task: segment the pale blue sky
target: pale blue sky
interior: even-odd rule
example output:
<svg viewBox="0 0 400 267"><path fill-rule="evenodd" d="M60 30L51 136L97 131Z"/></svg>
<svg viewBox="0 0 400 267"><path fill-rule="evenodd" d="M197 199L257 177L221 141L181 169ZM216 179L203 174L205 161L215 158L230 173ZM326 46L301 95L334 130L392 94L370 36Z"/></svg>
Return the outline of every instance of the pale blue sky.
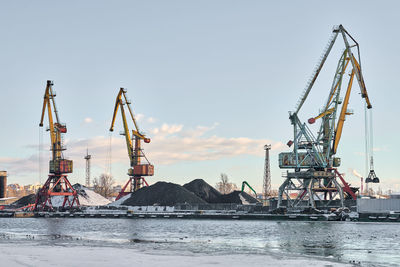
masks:
<svg viewBox="0 0 400 267"><path fill-rule="evenodd" d="M287 112L293 109L331 33L333 25L342 24L360 44L363 73L374 111L375 168L384 189L391 188L399 191L398 156L398 101L400 92L397 77L399 73L399 1L124 1L1 1L0 6L0 57L1 133L0 168L10 171L9 183L33 183L38 181L38 127L46 80L54 80L61 120L67 124L68 149L64 154L75 161L75 173L69 176L72 182L84 182L84 155L87 144L93 155L93 177L104 171L108 133L115 98L119 87L126 87L136 113L144 115L139 121L140 126L155 142L145 146L148 158L156 165L156 175L148 179L150 183L160 180L185 183L195 178L202 178L214 185L222 171L239 185L244 178L261 191L263 171L263 144L267 141L277 145L271 156L273 187L277 187L282 180L277 161L277 154L288 149L279 143L285 144L292 136L292 130ZM342 171L353 185L359 181L348 170L364 171L363 105L356 83L350 104L357 114L347 118L338 155L342 157ZM300 117L304 121L318 112L326 99L343 43L339 39ZM118 181L124 181L129 162L119 135L120 126L119 121L114 136L112 173ZM49 137L45 131L44 140L48 144ZM47 172L42 171L42 182ZM84 122L85 118L90 118L92 122ZM41 168L47 169L46 161Z"/></svg>

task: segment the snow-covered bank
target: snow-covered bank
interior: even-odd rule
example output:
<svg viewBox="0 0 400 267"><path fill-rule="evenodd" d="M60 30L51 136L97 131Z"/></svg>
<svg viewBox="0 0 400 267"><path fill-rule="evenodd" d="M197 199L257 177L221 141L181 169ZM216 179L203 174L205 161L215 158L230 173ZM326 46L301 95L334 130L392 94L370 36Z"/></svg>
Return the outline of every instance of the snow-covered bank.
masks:
<svg viewBox="0 0 400 267"><path fill-rule="evenodd" d="M169 267L204 266L227 266L231 267L240 266L332 266L351 266L349 265L313 259L295 258L279 258L267 255L224 255L184 254L177 255L173 252L169 252L163 251L161 255L154 252L145 252L134 249L110 247L98 247L76 246L71 247L53 246L31 246L23 244L11 244L0 244L0 266L97 266L95 267L119 265L120 266L130 266L134 263L135 266L164 266Z"/></svg>
<svg viewBox="0 0 400 267"><path fill-rule="evenodd" d="M100 206L108 204L112 202L110 201L99 194L88 188L78 183L73 185L74 189L77 190L78 196L79 201L81 206ZM51 199L53 207L61 207L64 201L64 197L62 196L53 196ZM72 201L73 197L70 197L70 201Z"/></svg>

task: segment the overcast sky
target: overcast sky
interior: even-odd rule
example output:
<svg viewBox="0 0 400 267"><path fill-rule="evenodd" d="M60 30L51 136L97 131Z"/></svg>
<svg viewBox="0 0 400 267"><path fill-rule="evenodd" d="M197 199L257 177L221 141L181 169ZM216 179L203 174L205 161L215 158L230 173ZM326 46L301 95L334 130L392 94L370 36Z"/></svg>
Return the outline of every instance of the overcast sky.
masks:
<svg viewBox="0 0 400 267"><path fill-rule="evenodd" d="M74 160L75 170L70 176L70 181L84 183L84 156L88 147L93 159L92 177L98 176L107 169L109 142L109 130L115 100L119 87L126 87L141 130L147 133L153 142L144 145L146 155L155 166L155 176L147 178L150 184L161 180L182 184L197 178L203 178L213 186L218 180L220 173L226 173L232 181L239 184L245 179L260 192L262 186L264 162L264 144L272 144L271 161L273 187L277 188L282 183L281 172L278 166L278 153L289 150L285 144L292 136L292 127L288 118L288 111L292 111L331 34L333 25L342 24L360 45L363 73L373 107L374 127L375 168L383 189L391 188L399 192L398 149L399 116L398 103L400 93L398 80L399 70L399 1L146 1L0 1L0 60L1 130L0 169L9 171L9 183L28 184L46 180L49 152L49 133L38 128L46 80L53 80L57 104L61 119L68 127L65 156ZM341 171L353 185L359 185L359 180L351 171L365 174L363 101L360 96L358 85L355 83L349 106L356 113L346 119L338 154L342 159ZM344 47L339 38L311 94L299 116L302 121L317 115L326 100L339 56ZM116 128L112 136L112 174L118 182L126 181L129 162L123 137L118 134L122 127L118 116ZM42 163L39 168L39 139L43 137Z"/></svg>

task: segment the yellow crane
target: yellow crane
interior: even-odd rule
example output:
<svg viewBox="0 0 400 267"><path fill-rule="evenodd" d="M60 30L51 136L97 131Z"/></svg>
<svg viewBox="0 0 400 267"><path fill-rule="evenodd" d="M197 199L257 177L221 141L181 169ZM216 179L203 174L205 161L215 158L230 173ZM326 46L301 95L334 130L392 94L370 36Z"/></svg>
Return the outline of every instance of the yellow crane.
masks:
<svg viewBox="0 0 400 267"><path fill-rule="evenodd" d="M141 145L142 140L146 143L150 143L151 140L142 133L140 131L131 107L126 95L127 91L123 88L120 88L118 95L117 94L111 125L109 131L113 132L116 118L119 108L121 111L122 120L124 131L120 134L125 136L126 145L130 162L130 168L128 170L129 179L120 192L116 199L117 200L124 196L141 188L144 184L148 185L143 176L154 176L154 166L150 164L143 152ZM134 129L130 132L124 106L128 108L129 115L134 125ZM145 159L147 163L143 164L142 165L141 158Z"/></svg>
<svg viewBox="0 0 400 267"><path fill-rule="evenodd" d="M337 169L340 165L341 159L336 157L346 117L353 112L347 109L354 80L358 82L362 97L366 104L367 110L372 108L368 95L362 72L359 45L355 39L341 26L334 26L331 37L298 102L294 111L289 113L289 118L293 127L293 139L288 142L288 146L293 146L293 151L279 153L279 166L283 169L291 169L292 171L287 173L286 179L279 188L278 201L278 208L287 207L288 209L317 208L316 200L321 198L321 194L326 201L325 208L334 200L339 199L341 208L345 206L344 199L349 198L356 199L357 188L349 186ZM343 39L345 48L338 62L327 100L318 115L308 120L311 125L321 118L321 123L316 133L300 120L298 115L306 101L336 41L340 35ZM347 67L351 67L349 81L344 99L341 98L341 93L346 90L342 84L345 79Z"/></svg>
<svg viewBox="0 0 400 267"><path fill-rule="evenodd" d="M360 77L360 85L362 97L365 99L366 104L368 108L372 108L368 95L358 61L356 59L352 53L348 53L346 49L343 55L346 56L345 61L344 67L342 71L343 75L350 61L354 63L354 67L351 72L349 81L344 99L342 103L341 111L335 129L333 141L332 146L332 153L333 155L337 153L337 150L341 137L345 119L347 115L353 114L352 111L348 110L348 106L354 78L357 72L358 73L357 77ZM318 119L322 118L335 112L337 107L337 105L331 108L332 104L336 100L338 93L338 88L340 84L340 81L338 81L334 88L330 93L327 104L325 106L324 111L317 116L308 120L309 123L312 124Z"/></svg>
<svg viewBox="0 0 400 267"><path fill-rule="evenodd" d="M39 126L43 127L44 118L47 109L49 124L48 130L50 134L52 157L49 163L49 176L42 188L37 193L34 210L53 210L54 208L52 204L52 197L55 196L63 198L63 202L61 206L62 209L77 207L80 205L76 190L72 186L68 180L66 173L72 173L73 169L73 161L65 159L62 152L65 150L62 139L62 134L66 133L67 129L65 124L60 123L59 117L55 101L55 94L53 91L53 82L48 79L45 91L41 117ZM55 117L55 121L54 123L53 111Z"/></svg>

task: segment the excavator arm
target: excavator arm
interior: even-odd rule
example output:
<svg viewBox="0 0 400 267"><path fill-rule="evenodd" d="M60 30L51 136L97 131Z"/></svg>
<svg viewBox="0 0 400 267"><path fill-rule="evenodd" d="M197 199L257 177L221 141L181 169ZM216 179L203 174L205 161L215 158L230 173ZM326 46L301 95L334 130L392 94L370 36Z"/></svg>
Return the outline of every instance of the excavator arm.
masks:
<svg viewBox="0 0 400 267"><path fill-rule="evenodd" d="M242 185L241 191L243 192L245 188L246 184L247 185L249 189L253 192L254 192L256 198L257 198L257 194L255 190L246 182L248 181L244 181L243 180Z"/></svg>

